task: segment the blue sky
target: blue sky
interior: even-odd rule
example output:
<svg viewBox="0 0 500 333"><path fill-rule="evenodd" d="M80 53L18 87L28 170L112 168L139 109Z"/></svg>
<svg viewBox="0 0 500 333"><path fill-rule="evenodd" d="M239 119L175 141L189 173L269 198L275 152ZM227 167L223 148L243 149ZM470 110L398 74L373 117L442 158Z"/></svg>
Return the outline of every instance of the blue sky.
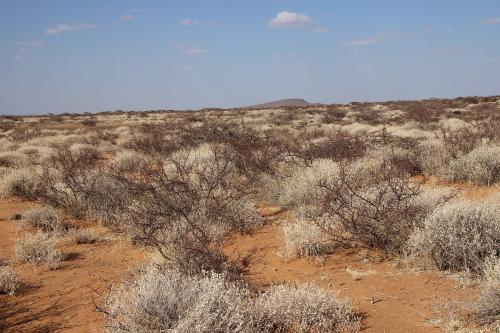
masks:
<svg viewBox="0 0 500 333"><path fill-rule="evenodd" d="M500 94L500 0L421 0L417 1L387 0L181 0L120 1L74 0L0 0L0 114L24 114L74 112L95 112L109 110L187 109L241 106L290 97L300 97L312 102L337 103L359 100L417 99L421 98Z"/></svg>

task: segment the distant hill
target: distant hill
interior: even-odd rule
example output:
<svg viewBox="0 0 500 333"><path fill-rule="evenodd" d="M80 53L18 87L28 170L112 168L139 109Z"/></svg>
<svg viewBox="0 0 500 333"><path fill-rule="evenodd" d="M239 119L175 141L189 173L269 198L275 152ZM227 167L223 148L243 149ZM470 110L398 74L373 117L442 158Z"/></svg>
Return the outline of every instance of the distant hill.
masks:
<svg viewBox="0 0 500 333"><path fill-rule="evenodd" d="M290 98L288 99L284 99L265 103L261 104L244 107L245 108L249 108L253 109L260 108L264 109L265 108L273 108L287 106L307 106L312 104L308 102L303 99L295 98Z"/></svg>

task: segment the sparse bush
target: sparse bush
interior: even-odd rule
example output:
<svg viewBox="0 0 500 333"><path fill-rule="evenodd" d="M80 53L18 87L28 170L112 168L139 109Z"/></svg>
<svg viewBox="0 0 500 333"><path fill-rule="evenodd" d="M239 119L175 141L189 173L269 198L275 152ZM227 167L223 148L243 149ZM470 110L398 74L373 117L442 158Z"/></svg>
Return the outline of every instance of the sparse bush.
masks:
<svg viewBox="0 0 500 333"><path fill-rule="evenodd" d="M68 233L68 235L73 243L78 244L90 244L98 242L101 240L100 236L91 230L85 229L71 229Z"/></svg>
<svg viewBox="0 0 500 333"><path fill-rule="evenodd" d="M447 178L454 181L459 180L472 182L476 184L488 186L500 182L500 146L485 145L481 145L467 154L462 156L455 160L451 161L448 172L446 174Z"/></svg>
<svg viewBox="0 0 500 333"><path fill-rule="evenodd" d="M187 276L172 270L162 271L151 266L137 281L112 292L103 309L108 319L108 329L110 333L131 332L171 332L186 333L191 332L244 333L305 332L334 332L357 329L360 318L355 315L348 301L339 299L336 295L311 285L285 286L273 286L262 295L257 297L253 296L250 291L234 282L229 281L223 274L205 273L200 276Z"/></svg>
<svg viewBox="0 0 500 333"><path fill-rule="evenodd" d="M497 208L488 203L479 203L466 200L454 200L436 209L436 210L427 217L422 228L416 229L409 241L409 253L418 258L422 258L441 270L481 272L485 258L497 254L500 247L500 214Z"/></svg>
<svg viewBox="0 0 500 333"><path fill-rule="evenodd" d="M374 168L368 164L366 158L353 165L340 165L339 176L333 179L323 178L317 183L316 202L313 210L309 213L312 220L332 238L336 244L348 246L357 243L381 249L387 252L400 252L412 231L422 219L423 209L412 201L421 193L420 185L412 182L409 174L395 167L388 162L383 162Z"/></svg>
<svg viewBox="0 0 500 333"><path fill-rule="evenodd" d="M67 229L67 225L65 222L63 217L53 208L48 206L43 206L45 207L34 208L24 212L22 215L23 217L22 222L27 226L32 227L44 232L54 232L59 233L64 231Z"/></svg>
<svg viewBox="0 0 500 333"><path fill-rule="evenodd" d="M16 272L9 266L0 266L0 294L5 293L10 295L14 295L18 289L20 285L20 278Z"/></svg>
<svg viewBox="0 0 500 333"><path fill-rule="evenodd" d="M132 150L123 150L118 153L113 159L110 164L111 168L116 170L119 172L133 172L142 170L147 169L148 165L148 160L146 155L137 152Z"/></svg>
<svg viewBox="0 0 500 333"><path fill-rule="evenodd" d="M355 314L349 301L340 298L333 293L324 290L314 285L308 284L302 284L298 285L279 285L270 287L264 294L257 299L257 308L261 312L265 322L273 328L276 328L270 332L334 332L357 331L360 323L360 317Z"/></svg>
<svg viewBox="0 0 500 333"><path fill-rule="evenodd" d="M492 327L500 323L500 258L491 258L486 261L483 274L484 276L481 285L482 291L476 302L473 305L475 317L479 322L481 324L492 325Z"/></svg>
<svg viewBox="0 0 500 333"><path fill-rule="evenodd" d="M289 257L306 256L313 256L321 254L327 251L329 246L329 240L322 229L315 224L306 220L304 216L300 214L296 214L299 216L294 216L293 218L282 225L283 232L283 236L285 243L285 255Z"/></svg>
<svg viewBox="0 0 500 333"><path fill-rule="evenodd" d="M33 200L37 199L38 196L41 189L41 185L39 177L37 170L33 169L21 168L23 169L13 169L5 174L0 182L0 196L5 197L14 196L18 196L22 198Z"/></svg>
<svg viewBox="0 0 500 333"><path fill-rule="evenodd" d="M25 155L21 153L16 151L17 152L0 152L0 167L5 167L16 168L21 167L27 164L28 163L28 159Z"/></svg>
<svg viewBox="0 0 500 333"><path fill-rule="evenodd" d="M46 264L50 269L54 269L58 268L59 264L64 258L63 254L56 247L58 241L56 238L49 235L46 233L38 232L34 234L28 234L22 238L17 240L15 247L15 258L20 261L29 263L37 266L39 265Z"/></svg>

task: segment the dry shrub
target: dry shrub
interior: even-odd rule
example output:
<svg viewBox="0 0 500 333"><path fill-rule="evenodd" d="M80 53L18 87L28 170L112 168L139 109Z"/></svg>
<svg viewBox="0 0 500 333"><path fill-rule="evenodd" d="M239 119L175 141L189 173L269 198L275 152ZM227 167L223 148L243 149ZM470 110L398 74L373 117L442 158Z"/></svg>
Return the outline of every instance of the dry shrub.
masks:
<svg viewBox="0 0 500 333"><path fill-rule="evenodd" d="M91 244L99 242L101 239L101 237L93 231L88 229L73 229L69 230L68 235L72 242L76 244Z"/></svg>
<svg viewBox="0 0 500 333"><path fill-rule="evenodd" d="M14 295L20 286L20 278L16 272L9 266L0 266L0 294L3 293L11 295Z"/></svg>
<svg viewBox="0 0 500 333"><path fill-rule="evenodd" d="M230 281L223 274L205 273L199 276L186 276L175 270L164 271L150 266L135 282L114 291L110 294L102 311L106 313L108 331L112 333L127 332L176 332L180 333L197 332L216 332L220 333L239 332L245 333L298 332L332 332L357 328L359 321L348 302L340 299L335 295L310 285L288 286L276 286L256 298L252 296L249 290L238 284Z"/></svg>
<svg viewBox="0 0 500 333"><path fill-rule="evenodd" d="M300 284L298 285L280 285L272 286L267 290L257 299L256 304L258 310L261 314L267 327L272 327L271 332L288 332L292 333L297 332L334 332L357 331L360 323L360 318L354 311L349 301L339 298L336 294L324 290L315 285L307 284Z"/></svg>
<svg viewBox="0 0 500 333"><path fill-rule="evenodd" d="M113 175L133 195L134 201L126 207L122 225L131 235L136 242L154 247L158 251L168 264L184 272L195 273L205 270L226 270L226 257L222 251L222 242L225 236L233 232L247 232L262 224L262 220L256 208L248 200L249 191L240 183L239 174L232 160L215 146L204 146L197 149L180 151L166 159L162 164L143 174L136 175L118 174Z"/></svg>
<svg viewBox="0 0 500 333"><path fill-rule="evenodd" d="M312 162L310 166L297 166L292 172L291 176L284 179L281 184L278 196L278 202L284 206L308 206L314 198L314 194L316 190L317 185L320 180L326 178L331 179L335 179L338 177L339 169L338 163L329 159L319 159Z"/></svg>
<svg viewBox="0 0 500 333"><path fill-rule="evenodd" d="M416 158L424 174L429 175L441 175L445 173L447 169L449 163L452 157L450 153L447 149L443 141L438 139L432 140L425 140L420 142L416 148Z"/></svg>
<svg viewBox="0 0 500 333"><path fill-rule="evenodd" d="M500 323L500 258L491 258L486 261L485 267L483 273L484 276L481 284L482 290L481 294L473 305L474 313L474 317L483 325L491 325L492 328L496 326L497 328Z"/></svg>
<svg viewBox="0 0 500 333"><path fill-rule="evenodd" d="M31 168L23 168L21 169L11 169L3 176L0 182L0 196L4 197L15 196L31 200L36 200L39 194L41 187L40 178L39 180L38 170Z"/></svg>
<svg viewBox="0 0 500 333"><path fill-rule="evenodd" d="M489 186L494 184L500 182L500 145L481 145L468 153L450 162L449 168L446 174L447 178L454 181L469 181L476 184Z"/></svg>
<svg viewBox="0 0 500 333"><path fill-rule="evenodd" d="M149 164L147 156L136 151L130 150L124 150L117 153L117 154L110 163L110 167L118 172L135 172L146 169L148 168Z"/></svg>
<svg viewBox="0 0 500 333"><path fill-rule="evenodd" d="M377 165L369 164L365 158L354 165L347 165L340 164L340 171L337 178L332 179L324 178L317 183L316 203L313 211L309 212L311 219L333 239L335 243L348 246L355 242L381 249L387 252L400 252L413 229L422 219L423 209L413 201L421 192L420 185L413 183L409 174L385 161Z"/></svg>
<svg viewBox="0 0 500 333"><path fill-rule="evenodd" d="M27 234L22 238L17 240L15 247L15 251L14 256L18 261L25 262L38 266L39 265L46 264L50 269L54 269L58 268L60 261L64 260L64 255L56 247L58 239L46 233L38 232L34 234Z"/></svg>
<svg viewBox="0 0 500 333"><path fill-rule="evenodd" d="M283 236L285 243L285 256L293 258L298 257L302 257L319 255L328 251L329 247L329 240L326 236L323 230L313 223L308 221L302 214L295 214L291 220L282 224Z"/></svg>
<svg viewBox="0 0 500 333"><path fill-rule="evenodd" d="M480 272L483 267L483 263L486 257L499 254L497 252L500 247L500 214L498 208L487 202L479 203L463 200L454 200L438 208L426 218L423 227L416 229L408 242L409 253L416 258L420 258L441 270L461 271Z"/></svg>
<svg viewBox="0 0 500 333"><path fill-rule="evenodd" d="M22 214L23 217L22 222L26 226L32 227L41 231L46 232L52 232L59 233L65 231L68 227L62 216L53 208L48 206L43 206L45 207L34 208L24 212Z"/></svg>
<svg viewBox="0 0 500 333"><path fill-rule="evenodd" d="M16 168L24 166L29 162L28 158L23 154L19 152L12 152L8 151L10 152L0 152L0 167L5 167Z"/></svg>

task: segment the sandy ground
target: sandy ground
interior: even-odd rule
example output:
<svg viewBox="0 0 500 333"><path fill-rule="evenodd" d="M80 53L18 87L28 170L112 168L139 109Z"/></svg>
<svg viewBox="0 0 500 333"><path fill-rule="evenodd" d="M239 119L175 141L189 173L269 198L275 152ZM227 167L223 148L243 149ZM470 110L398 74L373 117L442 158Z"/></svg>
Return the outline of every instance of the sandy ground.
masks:
<svg viewBox="0 0 500 333"><path fill-rule="evenodd" d="M144 260L145 253L132 247L125 241L117 239L104 228L98 227L92 227L96 232L109 239L95 244L63 245L61 249L69 255L69 259L63 262L60 268L56 270L50 270L44 267L35 268L28 264L15 264L16 270L23 280L23 286L16 296L0 295L0 332L103 332L103 316L95 312L94 299L98 302L101 300L98 294L105 294L113 283L120 283L127 273ZM14 200L0 201L0 259L10 259L13 249L16 235L19 231L15 221L8 220L14 213L21 212L33 206L32 203Z"/></svg>
<svg viewBox="0 0 500 333"><path fill-rule="evenodd" d="M362 332L443 332L442 327L446 326L452 313L459 310L464 300L470 298L473 294L470 289L450 278L434 272L422 272L396 267L396 261L386 261L377 252L353 249L315 259L304 259L288 260L281 255L283 244L280 221L276 221L252 235L234 237L226 249L229 255L244 262L248 268L246 279L251 285L263 287L271 284L285 282L291 283L302 282L313 283L336 292L341 296L351 298L354 306L364 316Z"/></svg>

